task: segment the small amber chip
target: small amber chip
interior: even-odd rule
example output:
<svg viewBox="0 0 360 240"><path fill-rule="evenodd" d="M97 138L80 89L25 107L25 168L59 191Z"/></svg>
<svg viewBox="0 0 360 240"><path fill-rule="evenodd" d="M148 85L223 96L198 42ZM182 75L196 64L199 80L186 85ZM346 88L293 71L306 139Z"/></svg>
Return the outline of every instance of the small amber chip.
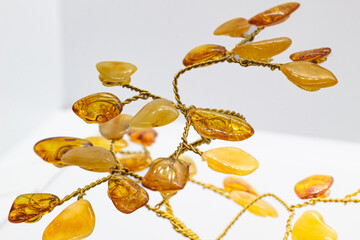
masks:
<svg viewBox="0 0 360 240"><path fill-rule="evenodd" d="M225 47L219 45L211 44L206 44L194 48L187 54L183 60L183 64L186 66L192 65L198 63L219 58L225 56L227 51Z"/></svg>
<svg viewBox="0 0 360 240"><path fill-rule="evenodd" d="M100 62L96 64L96 67L100 74L99 77L104 86L112 86L128 84L130 83L130 78L132 74L136 72L137 68L136 66L130 63L125 62L113 61L103 61L105 62Z"/></svg>
<svg viewBox="0 0 360 240"><path fill-rule="evenodd" d="M110 149L110 147L111 141L103 137L99 136L95 136L91 137L87 137L86 139L90 141L94 146L103 147L103 148ZM119 140L114 141L114 146L113 144L114 150L117 152L119 152L124 148L128 146L127 140L121 139Z"/></svg>
<svg viewBox="0 0 360 240"><path fill-rule="evenodd" d="M226 22L221 25L214 31L214 35L227 35L231 37L243 37L244 33L246 33L250 27L251 25L249 24L247 19L243 18L235 18Z"/></svg>
<svg viewBox="0 0 360 240"><path fill-rule="evenodd" d="M224 183L223 181L225 191L229 192L236 191L243 191L248 192L255 195L259 195L258 194L254 188L248 183L246 181L239 177L234 176L230 176L226 178L225 177Z"/></svg>
<svg viewBox="0 0 360 240"><path fill-rule="evenodd" d="M284 22L290 15L292 13L300 6L300 4L296 2L287 2L289 3L284 3L276 6L256 15L249 20L249 23L258 26L270 26L278 24Z"/></svg>
<svg viewBox="0 0 360 240"><path fill-rule="evenodd" d="M121 102L114 94L108 93L102 92L104 93L98 93L87 96L75 102L72 108L75 113L76 114L87 123L104 123L110 120L115 117L121 113L123 107Z"/></svg>
<svg viewBox="0 0 360 240"><path fill-rule="evenodd" d="M112 139L117 140L122 138L124 134L125 134L129 131L130 127L130 121L132 120L132 116L127 114L119 114L119 115L108 121L99 125L99 130L102 136L108 139Z"/></svg>
<svg viewBox="0 0 360 240"><path fill-rule="evenodd" d="M60 200L56 195L44 193L33 193L31 194L23 194L17 197L14 201L9 214L8 220L13 223L19 223L24 222L31 223L40 220L42 216L50 212L59 204Z"/></svg>
<svg viewBox="0 0 360 240"><path fill-rule="evenodd" d="M190 164L189 169L190 173L188 174L190 174L190 178L191 178L197 173L197 169L195 164L193 160L189 157L184 155L180 155L182 156L179 156L179 160L180 159L189 164Z"/></svg>
<svg viewBox="0 0 360 240"><path fill-rule="evenodd" d="M331 49L329 48L317 48L319 49L314 49L303 51L297 52L290 55L290 59L294 61L310 61L317 64L324 62L327 58L326 57L331 53Z"/></svg>
<svg viewBox="0 0 360 240"><path fill-rule="evenodd" d="M153 129L151 128L132 128L128 133L129 136L131 141L135 143L138 143L146 146L150 146L154 143L157 136L157 132Z"/></svg>
<svg viewBox="0 0 360 240"><path fill-rule="evenodd" d="M326 196L327 192L333 183L333 177L325 175L313 175L299 182L295 185L295 191L299 198L303 199L307 199Z"/></svg>
<svg viewBox="0 0 360 240"><path fill-rule="evenodd" d="M140 153L136 154L129 154L118 158L118 160L122 165L124 167L128 168L130 171L135 172L141 171L145 169L151 164L152 160L149 153Z"/></svg>

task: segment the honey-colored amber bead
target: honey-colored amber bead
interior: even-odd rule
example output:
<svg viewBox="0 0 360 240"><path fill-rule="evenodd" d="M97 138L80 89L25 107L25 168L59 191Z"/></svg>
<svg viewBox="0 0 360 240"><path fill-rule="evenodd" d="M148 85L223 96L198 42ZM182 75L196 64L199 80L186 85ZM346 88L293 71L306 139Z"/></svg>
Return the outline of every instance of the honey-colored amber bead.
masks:
<svg viewBox="0 0 360 240"><path fill-rule="evenodd" d="M83 239L89 236L93 232L95 225L95 216L91 204L86 200L81 199L75 202L70 205L65 209L48 225L43 234L43 240L78 240Z"/></svg>
<svg viewBox="0 0 360 240"><path fill-rule="evenodd" d="M299 198L304 199L308 199L317 197L321 197L327 194L327 192L333 183L333 179L331 176L323 175L313 175L299 182L295 185L295 191Z"/></svg>
<svg viewBox="0 0 360 240"><path fill-rule="evenodd" d="M126 134L129 131L130 127L130 122L132 118L132 116L127 114L119 114L119 115L108 121L99 125L99 130L102 136L108 139L112 139L116 140L117 139L121 139L125 133Z"/></svg>
<svg viewBox="0 0 360 240"><path fill-rule="evenodd" d="M255 195L259 195L258 194L254 188L248 183L246 181L239 177L233 176L229 176L223 181L225 191L229 192L236 191L243 191L248 192Z"/></svg>
<svg viewBox="0 0 360 240"><path fill-rule="evenodd" d="M157 99L150 102L143 107L133 118L130 123L130 126L139 128L158 127L166 125L174 121L179 117L179 113L174 104L174 103L166 99Z"/></svg>
<svg viewBox="0 0 360 240"><path fill-rule="evenodd" d="M104 86L112 86L128 84L130 83L130 78L132 74L136 72L137 68L136 66L130 63L125 62L113 61L103 61L105 62L100 62L96 64L96 67L100 74L99 77Z"/></svg>
<svg viewBox="0 0 360 240"><path fill-rule="evenodd" d="M192 124L197 132L202 136L208 138L218 139L230 141L239 141L244 140L250 137L254 134L253 128L244 120L238 117L230 115L209 110L195 108L190 110L189 114L191 118Z"/></svg>
<svg viewBox="0 0 360 240"><path fill-rule="evenodd" d="M331 49L329 48L317 48L319 49L314 49L303 51L297 52L290 55L290 59L294 61L310 61L317 64L324 62L327 58L326 57L331 53Z"/></svg>
<svg viewBox="0 0 360 240"><path fill-rule="evenodd" d="M197 172L197 169L195 164L193 160L189 157L184 155L180 155L182 156L179 156L179 160L180 159L189 164L190 164L189 167L189 173L191 179Z"/></svg>
<svg viewBox="0 0 360 240"><path fill-rule="evenodd" d="M241 18L235 18L226 22L221 25L214 31L214 35L227 35L231 37L243 37L244 33L246 33L250 27L251 25L249 24L247 19Z"/></svg>
<svg viewBox="0 0 360 240"><path fill-rule="evenodd" d="M130 171L135 172L141 171L147 168L151 164L152 160L149 153L140 153L136 154L129 154L118 158L118 160L122 165L124 167L128 168Z"/></svg>
<svg viewBox="0 0 360 240"><path fill-rule="evenodd" d="M108 196L112 201L114 205L120 212L128 214L131 213L145 205L149 201L149 197L146 191L140 186L128 177L119 175L111 178L108 183Z"/></svg>
<svg viewBox="0 0 360 240"><path fill-rule="evenodd" d="M142 185L147 188L154 191L160 191L179 190L184 188L186 184L189 177L189 166L190 165L179 159L167 158L158 158L152 162L148 171L144 177L142 181Z"/></svg>
<svg viewBox="0 0 360 240"><path fill-rule="evenodd" d="M261 199L259 200L258 200L252 205L248 208L249 211L254 214L263 217L269 216L274 218L278 217L278 213L277 212L270 204L265 201ZM230 194L230 198L240 205L244 207L251 203L257 196L253 194L247 192L241 191L232 191Z"/></svg>
<svg viewBox="0 0 360 240"><path fill-rule="evenodd" d="M123 107L121 102L114 94L108 93L102 92L104 93L98 93L87 96L75 102L72 108L75 113L76 114L87 123L104 123L110 120L115 117L121 113Z"/></svg>
<svg viewBox="0 0 360 240"><path fill-rule="evenodd" d="M296 2L287 2L289 3L284 3L269 9L263 12L258 14L250 19L248 23L258 26L270 26L278 24L284 22L290 15L292 13L300 6L300 4Z"/></svg>
<svg viewBox="0 0 360 240"><path fill-rule="evenodd" d="M114 157L110 151L102 147L93 146L93 147L76 148L69 151L63 155L62 160L65 163L71 165L75 165L80 167L86 170L97 172L107 172L115 166L116 162Z"/></svg>
<svg viewBox="0 0 360 240"><path fill-rule="evenodd" d="M326 225L322 217L318 212L310 210L303 213L301 217L295 223L291 234L292 240L337 240L337 234L330 226Z"/></svg>
<svg viewBox="0 0 360 240"><path fill-rule="evenodd" d="M146 146L150 146L154 143L157 136L157 132L153 129L151 128L132 128L128 133L129 136L131 141L135 143L138 143Z"/></svg>
<svg viewBox="0 0 360 240"><path fill-rule="evenodd" d="M257 169L259 165L258 161L253 157L249 154L242 150L238 148L232 147L220 147L222 148L217 148L205 151L202 155L202 159L207 162L209 167L215 171L228 174L241 175L247 175L251 173Z"/></svg>
<svg viewBox="0 0 360 240"><path fill-rule="evenodd" d="M243 59L259 61L267 62L271 61L272 57L281 53L287 49L291 44L292 43L291 39L290 39L286 37L279 37L281 38L277 38L260 41L246 44L237 46L233 49L233 52Z"/></svg>
<svg viewBox="0 0 360 240"><path fill-rule="evenodd" d="M192 49L185 57L183 60L183 64L186 66L192 65L197 63L204 62L210 60L217 59L226 55L226 48L222 46L213 44L204 44L206 45L201 45Z"/></svg>
<svg viewBox="0 0 360 240"><path fill-rule="evenodd" d="M292 83L301 88L308 91L316 91L322 88L330 87L336 85L338 81L334 74L328 70L312 62L299 61L297 62L293 62L284 64L279 68L282 72Z"/></svg>
<svg viewBox="0 0 360 240"><path fill-rule="evenodd" d="M19 223L24 222L31 223L40 220L42 216L50 212L59 204L60 200L56 195L44 193L32 193L30 194L23 194L17 197L14 201L9 214L8 220L13 223Z"/></svg>
<svg viewBox="0 0 360 240"><path fill-rule="evenodd" d="M110 148L111 141L103 137L99 136L94 136L92 137L87 137L86 139L90 141L93 145L94 146L102 147L107 149L111 149ZM128 144L126 140L122 139L115 141L113 146L115 151L118 152L119 152L124 148L128 146Z"/></svg>

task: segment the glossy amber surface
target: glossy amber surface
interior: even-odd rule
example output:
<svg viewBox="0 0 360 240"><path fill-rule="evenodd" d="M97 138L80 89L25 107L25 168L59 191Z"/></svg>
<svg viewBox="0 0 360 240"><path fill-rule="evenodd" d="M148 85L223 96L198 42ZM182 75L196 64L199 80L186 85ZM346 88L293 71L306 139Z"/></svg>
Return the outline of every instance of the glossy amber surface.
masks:
<svg viewBox="0 0 360 240"><path fill-rule="evenodd" d="M258 195L257 191L248 183L246 181L239 177L234 176L230 176L226 178L225 179L223 182L225 191L229 192L236 191L243 191L248 192L255 195Z"/></svg>
<svg viewBox="0 0 360 240"><path fill-rule="evenodd" d="M192 124L197 132L202 136L208 138L225 140L230 141L239 141L244 140L250 137L254 134L253 128L244 120L238 117L222 113L214 112L216 111L195 108L189 111L189 114L191 118Z"/></svg>
<svg viewBox="0 0 360 240"><path fill-rule="evenodd" d="M43 234L43 240L78 240L83 239L89 236L93 232L95 225L95 216L91 204L86 200L78 200L70 205L65 209L48 225Z"/></svg>
<svg viewBox="0 0 360 240"><path fill-rule="evenodd" d="M99 72L100 73L99 78L104 85L107 86L122 85L131 83L130 82L130 78L132 74L136 72L137 68L136 66L130 63L125 62L113 61L103 61L105 62L100 62L96 64L96 67Z"/></svg>
<svg viewBox="0 0 360 240"><path fill-rule="evenodd" d="M184 155L180 155L179 158L180 159L189 164L189 170L190 178L191 178L197 173L197 169L195 164L193 160L189 157Z"/></svg>
<svg viewBox="0 0 360 240"><path fill-rule="evenodd" d="M145 176L142 181L143 186L154 191L160 191L179 190L184 188L186 184L189 177L189 166L190 165L179 159L167 158L159 158L154 160Z"/></svg>
<svg viewBox="0 0 360 240"><path fill-rule="evenodd" d="M185 57L183 60L183 64L186 66L192 65L198 63L219 58L225 56L227 51L225 47L219 45L211 44L204 44L206 45L201 45L192 49Z"/></svg>
<svg viewBox="0 0 360 240"><path fill-rule="evenodd" d="M245 32L247 32L251 25L249 24L247 19L243 18L235 18L226 22L221 25L214 31L214 35L226 35L232 37L243 37Z"/></svg>
<svg viewBox="0 0 360 240"><path fill-rule="evenodd" d="M32 193L28 194L23 194L19 196L14 200L13 204L9 213L8 220L13 223L19 223L24 222L31 223L40 220L42 216L52 211L58 204L60 200L56 195L44 193Z"/></svg>
<svg viewBox="0 0 360 240"><path fill-rule="evenodd" d="M304 199L308 199L317 197L321 197L327 194L327 193L329 189L333 183L333 177L325 175L313 175L299 182L295 185L295 191L299 198Z"/></svg>
<svg viewBox="0 0 360 240"><path fill-rule="evenodd" d="M300 6L300 4L296 2L288 2L276 6L256 15L249 20L249 23L258 26L270 26L278 24L286 20L290 15L293 12Z"/></svg>
<svg viewBox="0 0 360 240"><path fill-rule="evenodd" d="M112 139L114 140L121 139L125 133L126 134L130 129L130 121L132 120L132 116L127 114L119 114L119 115L108 121L99 125L99 130L102 136L108 139Z"/></svg>
<svg viewBox="0 0 360 240"><path fill-rule="evenodd" d="M122 104L120 100L113 94L109 93L101 92L103 93L98 93L87 96L81 99L74 103L72 108L76 115L77 115L87 123L104 123L112 119L120 114L122 110Z"/></svg>
<svg viewBox="0 0 360 240"><path fill-rule="evenodd" d="M135 172L141 171L147 168L151 164L152 160L149 153L140 153L136 154L129 154L118 158L118 160L122 165L124 167L128 168L130 171Z"/></svg>
<svg viewBox="0 0 360 240"><path fill-rule="evenodd" d="M125 176L118 175L111 178L108 182L108 196L112 201L114 205L120 212L128 214L131 213L145 205L149 200L149 196L145 190L131 179Z"/></svg>
<svg viewBox="0 0 360 240"><path fill-rule="evenodd" d="M321 63L325 61L327 56L331 53L331 49L329 48L317 48L319 49L314 49L303 51L297 52L290 55L290 59L294 61L310 61L317 64Z"/></svg>
<svg viewBox="0 0 360 240"><path fill-rule="evenodd" d="M132 128L128 133L129 136L131 141L135 143L141 144L146 146L150 146L154 143L157 136L157 132L154 129L150 128Z"/></svg>

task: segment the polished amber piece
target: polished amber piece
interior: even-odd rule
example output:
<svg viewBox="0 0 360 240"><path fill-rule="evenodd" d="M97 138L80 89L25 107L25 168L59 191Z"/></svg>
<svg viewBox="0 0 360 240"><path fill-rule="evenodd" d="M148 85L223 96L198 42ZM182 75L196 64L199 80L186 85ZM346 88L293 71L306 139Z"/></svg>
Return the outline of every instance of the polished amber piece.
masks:
<svg viewBox="0 0 360 240"><path fill-rule="evenodd" d="M318 212L309 210L303 213L301 217L297 220L295 224L291 234L292 240L337 240L337 234L330 226L326 225L322 217Z"/></svg>
<svg viewBox="0 0 360 240"><path fill-rule="evenodd" d="M331 53L331 49L329 48L317 48L319 49L315 49L297 52L290 55L290 59L294 61L310 61L317 64L324 62L327 58L326 57Z"/></svg>
<svg viewBox="0 0 360 240"><path fill-rule="evenodd" d="M136 154L129 154L118 158L118 160L122 165L124 167L128 168L130 171L135 172L141 171L145 169L151 164L152 160L149 153L140 153Z"/></svg>
<svg viewBox="0 0 360 240"><path fill-rule="evenodd" d="M246 181L239 177L233 176L229 176L223 181L225 191L229 192L236 191L243 191L248 192L255 195L259 195L258 194L254 188L248 183Z"/></svg>
<svg viewBox="0 0 360 240"><path fill-rule="evenodd" d="M227 35L231 37L243 37L245 32L247 32L251 25L249 24L247 19L241 18L235 18L226 22L221 25L214 31L214 35Z"/></svg>
<svg viewBox="0 0 360 240"><path fill-rule="evenodd" d="M75 202L70 205L65 209L48 225L43 234L43 240L78 240L83 239L89 236L93 232L95 225L95 216L91 204L86 200L81 199Z"/></svg>
<svg viewBox="0 0 360 240"><path fill-rule="evenodd" d="M110 148L111 141L103 137L99 136L95 136L91 137L87 137L86 139L90 141L94 146L102 147L107 149L111 149ZM119 152L124 148L128 146L128 144L126 140L122 139L115 141L113 146L115 151L118 152Z"/></svg>
<svg viewBox="0 0 360 240"><path fill-rule="evenodd" d="M136 66L130 63L125 62L113 61L103 61L105 62L100 62L96 64L96 67L100 74L99 77L104 86L111 86L129 84L131 75L136 72L137 68Z"/></svg>
<svg viewBox="0 0 360 240"><path fill-rule="evenodd" d="M108 121L99 125L99 130L102 136L108 139L112 139L116 140L117 139L121 139L125 133L126 134L129 131L130 127L130 122L132 118L132 116L127 114L119 114L119 115Z"/></svg>
<svg viewBox="0 0 360 240"><path fill-rule="evenodd" d="M174 121L179 117L179 113L174 104L174 103L166 99L157 99L150 102L143 107L133 118L129 124L133 127L141 128L158 127L166 125Z"/></svg>
<svg viewBox="0 0 360 240"><path fill-rule="evenodd" d="M293 62L284 64L279 68L287 78L293 83L299 87L305 90L310 91L316 91L322 88L330 87L336 85L338 81L334 74L328 70L311 62L297 61L299 62Z"/></svg>
<svg viewBox="0 0 360 240"><path fill-rule="evenodd" d="M32 193L30 194L23 194L17 197L14 201L9 214L8 220L13 223L19 223L24 222L31 223L40 220L42 216L50 212L59 204L60 200L56 195L44 193Z"/></svg>
<svg viewBox="0 0 360 240"><path fill-rule="evenodd" d="M291 39L290 39L286 37L279 37L281 38L277 38L260 41L246 44L237 46L233 49L233 52L243 59L259 61L269 62L273 56L277 55L281 53L287 49L291 44L292 43Z"/></svg>
<svg viewBox="0 0 360 240"><path fill-rule="evenodd" d="M88 123L103 123L108 121L120 114L122 110L122 104L120 100L114 95L110 93L98 93L90 95L81 99L74 103L72 107L73 111L83 120Z"/></svg>
<svg viewBox="0 0 360 240"><path fill-rule="evenodd" d="M78 148L74 149L70 151L63 155L62 160L65 163L78 166L86 170L97 172L108 172L111 168L115 166L116 162L114 157L110 151L102 147L92 146L94 147Z"/></svg>
<svg viewBox="0 0 360 240"><path fill-rule="evenodd" d="M111 178L108 183L108 195L117 209L121 212L127 214L131 213L145 205L149 201L149 197L146 191L140 186L128 177L119 175Z"/></svg>
<svg viewBox="0 0 360 240"><path fill-rule="evenodd" d="M151 146L154 143L157 136L157 132L154 129L150 128L132 128L128 133L129 136L131 141L137 143L147 146Z"/></svg>
<svg viewBox="0 0 360 240"><path fill-rule="evenodd" d="M254 214L263 217L269 216L274 218L278 217L278 214L276 210L269 204L265 201L261 199L257 201L247 209ZM253 194L247 192L241 191L232 191L230 194L230 198L240 205L244 207L251 203L257 196Z"/></svg>
<svg viewBox="0 0 360 240"><path fill-rule="evenodd" d="M304 199L308 199L317 197L321 197L329 193L327 193L327 192L333 183L333 179L331 176L323 175L313 175L299 182L295 185L295 191L299 198Z"/></svg>
<svg viewBox="0 0 360 240"><path fill-rule="evenodd" d="M290 15L292 13L300 6L300 4L296 2L287 2L289 3L284 3L269 9L263 12L258 14L250 19L248 23L258 26L270 26L278 24L285 21Z"/></svg>
<svg viewBox="0 0 360 240"><path fill-rule="evenodd" d="M142 181L143 186L154 191L160 191L179 190L184 188L186 184L189 177L189 166L190 165L179 159L167 158L159 158L154 160L145 176Z"/></svg>
<svg viewBox="0 0 360 240"><path fill-rule="evenodd" d="M241 175L247 175L251 173L257 169L259 165L258 161L253 157L249 154L242 150L238 148L232 147L220 147L222 148L217 148L205 151L202 155L202 159L207 162L209 167L215 171L216 171L228 174Z"/></svg>
<svg viewBox="0 0 360 240"><path fill-rule="evenodd" d="M184 155L180 155L182 156L179 156L179 160L180 159L189 164L190 164L189 166L189 170L190 178L191 178L197 173L197 169L195 164L193 160L189 157Z"/></svg>
<svg viewBox="0 0 360 240"><path fill-rule="evenodd" d="M183 64L186 66L192 65L198 63L219 58L225 56L227 51L225 47L219 45L211 44L204 44L206 45L201 45L192 49L185 57L183 60Z"/></svg>
<svg viewBox="0 0 360 240"><path fill-rule="evenodd" d="M214 112L216 111L195 108L189 111L192 123L196 131L202 136L207 138L220 139L230 141L239 141L244 140L250 137L254 134L253 128L244 120L238 117L229 115L224 113Z"/></svg>

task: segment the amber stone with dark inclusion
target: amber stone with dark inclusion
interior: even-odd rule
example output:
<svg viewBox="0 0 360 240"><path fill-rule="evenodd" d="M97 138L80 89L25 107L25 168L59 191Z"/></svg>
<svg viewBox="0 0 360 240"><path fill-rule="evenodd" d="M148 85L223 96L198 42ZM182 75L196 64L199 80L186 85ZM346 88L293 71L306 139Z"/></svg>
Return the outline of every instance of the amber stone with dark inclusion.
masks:
<svg viewBox="0 0 360 240"><path fill-rule="evenodd" d="M243 37L244 33L247 32L251 25L249 24L247 19L243 18L235 18L226 22L221 25L214 31L214 35L227 35L231 37Z"/></svg>
<svg viewBox="0 0 360 240"><path fill-rule="evenodd" d="M331 53L331 49L329 48L317 48L319 49L314 49L297 52L290 55L290 59L294 61L310 61L317 64L324 62L327 58L325 57L327 56Z"/></svg>
<svg viewBox="0 0 360 240"><path fill-rule="evenodd" d="M151 164L152 160L149 153L140 153L136 154L129 154L118 158L118 160L122 165L124 167L128 168L130 171L135 172L141 171L145 169Z"/></svg>
<svg viewBox="0 0 360 240"><path fill-rule="evenodd" d="M121 102L114 94L109 93L101 92L103 93L98 93L87 96L75 102L72 108L75 113L83 120L88 123L104 123L110 120L115 117L121 113L123 107Z"/></svg>
<svg viewBox="0 0 360 240"><path fill-rule="evenodd" d="M150 128L131 128L131 129L128 133L129 136L131 141L135 143L138 143L146 146L150 146L154 143L157 136L157 132L154 129Z"/></svg>
<svg viewBox="0 0 360 240"><path fill-rule="evenodd" d="M56 195L44 193L33 193L29 194L24 194L19 196L15 199L10 211L8 218L9 221L13 223L19 223L24 222L31 223L40 220L42 216L50 212L59 204L60 200Z"/></svg>
<svg viewBox="0 0 360 240"><path fill-rule="evenodd" d="M179 159L167 158L158 158L151 164L149 169L142 181L142 185L147 188L154 191L160 191L179 190L184 188L189 177L189 166L190 165Z"/></svg>
<svg viewBox="0 0 360 240"><path fill-rule="evenodd" d="M183 60L183 64L186 66L192 65L198 63L219 58L225 56L226 52L227 51L225 47L219 45L211 44L206 44L194 48L187 54Z"/></svg>
<svg viewBox="0 0 360 240"><path fill-rule="evenodd" d="M313 175L299 182L295 185L295 191L299 198L304 199L308 199L318 197L322 197L327 194L329 189L333 183L333 177L325 175Z"/></svg>

